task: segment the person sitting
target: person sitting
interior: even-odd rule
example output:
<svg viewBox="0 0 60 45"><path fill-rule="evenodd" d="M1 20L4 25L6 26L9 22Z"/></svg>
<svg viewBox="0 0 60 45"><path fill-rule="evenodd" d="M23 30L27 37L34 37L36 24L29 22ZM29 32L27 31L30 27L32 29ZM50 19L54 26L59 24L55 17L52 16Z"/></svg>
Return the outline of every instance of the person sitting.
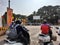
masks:
<svg viewBox="0 0 60 45"><path fill-rule="evenodd" d="M52 33L51 26L46 22L48 21L44 20L42 25L41 26L41 33L47 35L51 36L50 37L50 42L52 39Z"/></svg>
<svg viewBox="0 0 60 45"><path fill-rule="evenodd" d="M22 42L26 45L27 45L28 42L29 44L30 38L29 33L25 30L21 24L22 22L20 20L16 20L15 22L17 33L18 36L17 39L18 42Z"/></svg>

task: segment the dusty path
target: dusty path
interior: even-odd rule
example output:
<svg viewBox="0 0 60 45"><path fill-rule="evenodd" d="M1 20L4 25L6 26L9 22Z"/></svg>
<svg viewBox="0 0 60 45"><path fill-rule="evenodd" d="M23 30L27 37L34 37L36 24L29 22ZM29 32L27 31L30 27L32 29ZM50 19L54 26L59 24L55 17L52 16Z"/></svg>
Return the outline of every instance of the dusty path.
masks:
<svg viewBox="0 0 60 45"><path fill-rule="evenodd" d="M26 26L27 29L29 29L29 32L31 40L31 44L29 45L38 45L38 35L40 32L40 26ZM60 36L57 35L56 30L54 25L52 29L53 31L53 35L56 35L58 39L56 39L58 40L54 42L54 45L58 45L60 41ZM5 39L5 35L3 36L1 36L0 39L0 45L3 45L4 42L1 41Z"/></svg>

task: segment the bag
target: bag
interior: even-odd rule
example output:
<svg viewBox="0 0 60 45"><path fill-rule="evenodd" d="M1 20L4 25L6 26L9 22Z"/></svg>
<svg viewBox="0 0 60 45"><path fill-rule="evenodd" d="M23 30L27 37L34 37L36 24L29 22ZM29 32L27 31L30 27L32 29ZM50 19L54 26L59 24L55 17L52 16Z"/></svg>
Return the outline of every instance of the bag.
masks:
<svg viewBox="0 0 60 45"><path fill-rule="evenodd" d="M56 41L57 40L57 36L54 36L53 34L52 39L54 41Z"/></svg>
<svg viewBox="0 0 60 45"><path fill-rule="evenodd" d="M56 27L57 31L56 32L60 37L60 27Z"/></svg>
<svg viewBox="0 0 60 45"><path fill-rule="evenodd" d="M17 38L17 32L16 27L19 26L18 24L12 29L7 30L10 32L6 35L8 35L8 37L12 39Z"/></svg>
<svg viewBox="0 0 60 45"><path fill-rule="evenodd" d="M44 35L40 34L39 36L39 40L43 42L50 42L50 36L48 35Z"/></svg>
<svg viewBox="0 0 60 45"><path fill-rule="evenodd" d="M58 35L60 35L60 28L58 31Z"/></svg>

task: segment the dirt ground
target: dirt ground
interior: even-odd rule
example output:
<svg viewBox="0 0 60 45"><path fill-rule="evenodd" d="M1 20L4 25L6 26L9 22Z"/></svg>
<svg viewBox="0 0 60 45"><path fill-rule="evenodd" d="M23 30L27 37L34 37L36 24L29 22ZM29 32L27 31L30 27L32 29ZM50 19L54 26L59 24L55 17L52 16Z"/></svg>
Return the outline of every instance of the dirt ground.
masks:
<svg viewBox="0 0 60 45"><path fill-rule="evenodd" d="M39 45L38 40L38 36L40 32L40 26L26 26L26 27L29 31L31 42L31 44L29 45ZM57 41L53 41L54 45L59 45L60 40L60 36L57 35L56 30L58 29L54 28L57 26L52 26L53 28L52 27L53 35L57 36ZM0 36L0 45L3 45L4 42L2 41L4 40L6 35L2 36Z"/></svg>

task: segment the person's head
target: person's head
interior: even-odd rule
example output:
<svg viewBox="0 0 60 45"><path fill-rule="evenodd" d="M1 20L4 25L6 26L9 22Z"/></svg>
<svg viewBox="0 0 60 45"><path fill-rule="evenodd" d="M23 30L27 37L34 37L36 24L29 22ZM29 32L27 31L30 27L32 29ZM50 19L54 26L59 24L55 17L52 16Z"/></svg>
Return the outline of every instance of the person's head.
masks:
<svg viewBox="0 0 60 45"><path fill-rule="evenodd" d="M46 24L47 22L47 20L43 20L43 24Z"/></svg>
<svg viewBox="0 0 60 45"><path fill-rule="evenodd" d="M16 19L15 24L21 24L22 23L21 20L17 20Z"/></svg>

